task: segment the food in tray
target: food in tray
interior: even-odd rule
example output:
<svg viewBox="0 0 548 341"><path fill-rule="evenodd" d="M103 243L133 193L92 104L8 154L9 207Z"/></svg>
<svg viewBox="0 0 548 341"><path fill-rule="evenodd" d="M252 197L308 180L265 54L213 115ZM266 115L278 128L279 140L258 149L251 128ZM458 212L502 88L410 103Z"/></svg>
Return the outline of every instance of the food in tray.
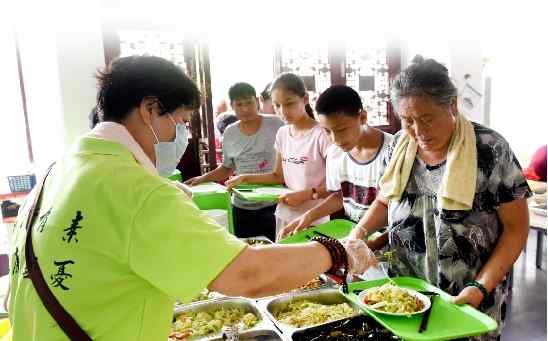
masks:
<svg viewBox="0 0 548 341"><path fill-rule="evenodd" d="M265 240L260 239L256 239L250 238L246 240L246 242L247 244L252 246L257 245L267 245L271 244L271 243Z"/></svg>
<svg viewBox="0 0 548 341"><path fill-rule="evenodd" d="M401 314L412 314L420 311L424 309L424 303L417 297L411 294L409 290L388 283L383 285L366 291L363 296L363 303L370 308L383 312Z"/></svg>
<svg viewBox="0 0 548 341"><path fill-rule="evenodd" d="M278 321L292 326L298 328L321 324L332 321L337 320L356 315L356 312L348 303L334 304L329 305L325 304L316 303L309 300L297 300L289 304L283 309L277 313L275 317Z"/></svg>
<svg viewBox="0 0 548 341"><path fill-rule="evenodd" d="M246 312L243 308L237 307L232 308L221 308L213 311L191 312L187 312L177 316L172 325L172 329L169 338L170 341L181 340L185 340L191 337L202 336L219 333L224 326L231 326L238 325L243 330L254 327L259 321L258 317L250 312Z"/></svg>
<svg viewBox="0 0 548 341"><path fill-rule="evenodd" d="M299 288L294 290L295 291L309 290L316 289L324 285L324 282L318 277L315 278Z"/></svg>
<svg viewBox="0 0 548 341"><path fill-rule="evenodd" d="M222 294L212 291L210 291L206 288L202 290L198 296L193 299L192 298L192 302L195 302L207 300L218 298L223 296Z"/></svg>
<svg viewBox="0 0 548 341"><path fill-rule="evenodd" d="M359 315L357 316L319 326L313 327L297 332L292 335L292 339L296 341L375 341L402 340L382 326L370 316Z"/></svg>

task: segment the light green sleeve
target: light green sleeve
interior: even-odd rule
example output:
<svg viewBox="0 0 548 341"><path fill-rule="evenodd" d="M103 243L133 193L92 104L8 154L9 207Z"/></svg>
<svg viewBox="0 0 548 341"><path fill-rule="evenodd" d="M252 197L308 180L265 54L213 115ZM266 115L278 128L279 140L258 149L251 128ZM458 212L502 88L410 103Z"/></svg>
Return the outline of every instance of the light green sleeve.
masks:
<svg viewBox="0 0 548 341"><path fill-rule="evenodd" d="M145 199L134 220L131 233L128 260L130 267L135 273L151 283L155 287L173 297L179 298L184 302L188 302L194 297L223 271L226 266L247 246L199 210L185 194L170 185L164 185L155 190Z"/></svg>

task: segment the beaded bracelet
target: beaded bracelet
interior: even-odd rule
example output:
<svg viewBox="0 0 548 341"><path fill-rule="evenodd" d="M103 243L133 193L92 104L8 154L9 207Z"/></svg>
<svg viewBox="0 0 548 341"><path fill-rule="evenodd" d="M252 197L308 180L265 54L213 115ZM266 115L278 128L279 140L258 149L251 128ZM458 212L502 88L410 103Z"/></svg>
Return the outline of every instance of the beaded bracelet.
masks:
<svg viewBox="0 0 548 341"><path fill-rule="evenodd" d="M312 241L316 241L323 245L327 249L331 256L332 262L332 267L326 272L329 274L336 274L337 271L342 268L343 270L343 292L348 294L348 285L346 280L348 273L348 259L346 251L341 243L337 239L320 236L317 236L310 239Z"/></svg>
<svg viewBox="0 0 548 341"><path fill-rule="evenodd" d="M482 292L483 296L482 303L486 301L489 297L490 295L486 288L480 283L474 280L470 280L465 282L465 287L472 286L477 288Z"/></svg>

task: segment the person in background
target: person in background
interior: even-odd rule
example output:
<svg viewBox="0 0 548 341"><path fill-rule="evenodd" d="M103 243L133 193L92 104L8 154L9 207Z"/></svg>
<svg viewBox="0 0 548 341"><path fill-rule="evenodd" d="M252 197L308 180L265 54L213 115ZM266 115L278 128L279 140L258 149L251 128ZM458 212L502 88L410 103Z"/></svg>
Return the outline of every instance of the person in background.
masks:
<svg viewBox="0 0 548 341"><path fill-rule="evenodd" d="M220 100L215 109L214 116L214 118L216 118L220 115L228 111L228 105L225 99L221 99L223 100Z"/></svg>
<svg viewBox="0 0 548 341"><path fill-rule="evenodd" d="M272 115L276 115L276 112L272 104L271 93L271 83L268 83L263 90L260 95L260 111L265 114Z"/></svg>
<svg viewBox="0 0 548 341"><path fill-rule="evenodd" d="M217 124L217 128L221 136L221 140L222 142L222 137L226 128L230 125L238 121L239 120L236 114L231 113L227 113L220 116L218 121Z"/></svg>
<svg viewBox="0 0 548 341"><path fill-rule="evenodd" d="M452 301L457 304L468 303L494 318L498 324L497 331L472 339L486 341L500 340L506 312L506 300L508 292L508 274L526 243L529 228L527 200L531 193L518 162L507 141L498 133L486 127L468 120L457 108L457 90L450 78L446 67L434 60L416 56L409 67L400 73L391 88L392 103L402 121L402 130L395 135L388 155L386 168L380 182L380 192L368 211L353 230L349 238L361 240L374 231L388 225L390 250L394 253L390 266L389 275L418 277L454 296Z"/></svg>
<svg viewBox="0 0 548 341"><path fill-rule="evenodd" d="M103 116L102 121L91 132L80 137L65 156L54 165L45 182L41 195L34 190L20 212L11 242L9 317L11 321L14 341L77 340L64 332L46 309L35 289L27 262L27 230L25 225L35 198L40 198L29 239L44 277L44 286L91 340L102 341L133 340L137 341L166 340L173 317L173 308L176 298L187 304L205 288L231 296L261 297L289 291L303 285L323 272L337 270L347 256L350 273L362 273L374 260L374 256L363 242L320 239L300 245L279 245L250 247L233 236L196 208L192 201L171 183L158 174L158 169L173 168L184 151L185 124L200 104L200 94L195 84L180 68L170 61L155 56L131 56L115 60L98 74L99 89L98 106Z"/></svg>
<svg viewBox="0 0 548 341"><path fill-rule="evenodd" d="M216 158L217 164L222 164L222 137L224 130L228 125L237 121L237 118L233 111L228 111L228 105L226 100L222 99L216 107L214 115L214 129L216 154Z"/></svg>
<svg viewBox="0 0 548 341"><path fill-rule="evenodd" d="M223 162L222 150L223 140L223 135L226 128L233 123L237 122L238 120L237 116L232 112L227 112L219 116L216 122L216 128L215 132L219 137L215 139L216 147L216 159L218 164L222 164ZM224 181L220 180L219 183L224 185Z"/></svg>
<svg viewBox="0 0 548 341"><path fill-rule="evenodd" d="M210 181L220 181L225 180L234 174L261 173L269 173L274 169L276 156L274 144L278 129L284 125L283 121L275 116L258 114L258 101L255 90L249 83L236 83L229 90L230 103L239 121L228 126L224 131L222 152L223 156L223 163L216 169L203 175L190 179L185 183L191 186ZM249 237L264 235L275 241L275 220L274 213L276 209L276 203L250 202L233 194L232 198L234 226L236 237Z"/></svg>
<svg viewBox="0 0 548 341"><path fill-rule="evenodd" d="M547 146L545 145L539 148L533 155L531 160L528 166L524 170L525 177L529 180L537 181L542 182L547 182Z"/></svg>
<svg viewBox="0 0 548 341"><path fill-rule="evenodd" d="M359 221L374 200L378 191L378 184L383 168L383 161L388 152L388 148L392 140L392 135L383 132L367 125L367 113L363 108L362 102L358 93L350 87L342 85L334 85L324 91L319 97L316 103L316 110L318 114L321 127L330 135L334 143L327 151L327 162L326 183L329 196L324 200L285 226L281 233L282 238L300 231L310 226L313 221L330 215L344 208L346 217L355 222Z"/></svg>
<svg viewBox="0 0 548 341"><path fill-rule="evenodd" d="M317 204L319 199L326 196L325 181L325 169L327 150L331 142L329 137L314 118L313 111L308 102L308 95L304 83L300 77L291 73L285 73L278 76L272 83L272 100L275 110L283 117L287 124L279 129L276 138L275 147L277 152L276 165L271 173L261 174L242 174L227 181L226 185L230 188L243 183L266 184L285 184L292 192L280 196L276 212L276 227L277 233L287 224ZM314 226L328 221L330 217L322 217L310 222Z"/></svg>

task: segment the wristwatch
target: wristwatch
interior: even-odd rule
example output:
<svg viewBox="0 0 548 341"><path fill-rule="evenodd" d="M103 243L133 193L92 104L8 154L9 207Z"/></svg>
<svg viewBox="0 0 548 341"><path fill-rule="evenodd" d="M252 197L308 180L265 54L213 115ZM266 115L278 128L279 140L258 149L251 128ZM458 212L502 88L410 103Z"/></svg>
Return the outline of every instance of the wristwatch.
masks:
<svg viewBox="0 0 548 341"><path fill-rule="evenodd" d="M313 200L317 200L319 197L318 193L316 189L316 188L313 187L312 190L312 198Z"/></svg>

